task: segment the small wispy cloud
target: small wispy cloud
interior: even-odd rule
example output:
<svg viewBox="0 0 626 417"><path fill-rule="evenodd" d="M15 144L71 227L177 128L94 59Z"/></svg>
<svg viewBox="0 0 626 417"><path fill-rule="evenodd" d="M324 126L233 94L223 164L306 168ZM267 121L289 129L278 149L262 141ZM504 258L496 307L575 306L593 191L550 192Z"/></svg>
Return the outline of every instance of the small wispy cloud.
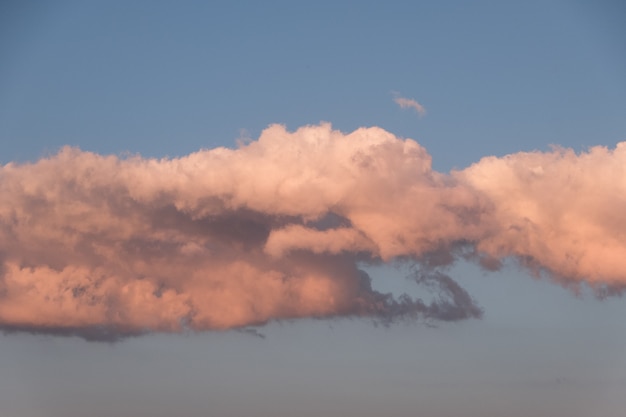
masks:
<svg viewBox="0 0 626 417"><path fill-rule="evenodd" d="M394 102L404 109L407 108L412 108L417 112L420 117L424 115L426 111L425 107L414 99L411 99L403 97L397 92L393 92Z"/></svg>

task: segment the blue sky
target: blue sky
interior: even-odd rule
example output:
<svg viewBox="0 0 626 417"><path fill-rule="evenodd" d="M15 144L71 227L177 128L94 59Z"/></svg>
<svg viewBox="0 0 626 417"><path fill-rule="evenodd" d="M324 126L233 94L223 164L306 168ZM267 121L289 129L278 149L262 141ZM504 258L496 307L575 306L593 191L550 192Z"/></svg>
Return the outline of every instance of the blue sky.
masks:
<svg viewBox="0 0 626 417"><path fill-rule="evenodd" d="M152 157L183 156L202 148L235 147L239 138L256 139L264 128L277 122L291 129L326 121L346 133L363 126L379 126L401 137L415 138L433 157L433 168L442 172L464 168L486 156L549 148L553 143L580 151L596 144L611 147L626 139L626 7L617 1L341 2L124 2L7 2L0 6L0 163L34 161L67 145L104 154L139 154ZM499 271L487 274L471 264L459 263L449 273L484 307L485 318L430 327L419 323L374 327L367 319L309 320L274 323L261 328L265 339L234 331L179 335L149 335L112 345L38 335L10 334L0 336L0 414L7 417L238 416L439 416L462 415L471 417L549 415L556 417L621 416L626 406L625 305L622 297L599 300L585 292L579 296L546 280L538 280L512 264ZM370 270L376 288L392 292L416 291L400 269L378 267ZM394 92L420 102L427 109L424 117L394 104Z"/></svg>

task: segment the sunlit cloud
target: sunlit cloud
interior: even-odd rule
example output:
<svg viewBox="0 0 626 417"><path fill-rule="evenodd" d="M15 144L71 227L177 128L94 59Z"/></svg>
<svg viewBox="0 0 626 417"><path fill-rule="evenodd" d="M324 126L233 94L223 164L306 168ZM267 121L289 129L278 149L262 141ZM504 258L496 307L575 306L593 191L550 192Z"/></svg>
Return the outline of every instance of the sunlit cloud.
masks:
<svg viewBox="0 0 626 417"><path fill-rule="evenodd" d="M107 340L153 331L172 332L251 328L271 321L307 318L364 317L386 324L399 320L458 320L481 317L482 311L467 292L444 271L460 259L472 261L489 270L497 270L505 259L515 259L531 272L570 287L585 284L605 295L626 285L626 199L626 141L613 149L598 146L579 154L567 149L485 158L464 170L442 173L432 170L429 152L412 139L400 139L379 127L363 128L345 135L326 124L302 127L291 133L278 124L268 127L257 140L240 144L237 149L215 148L172 159L106 156L67 147L55 155L27 164L10 163L0 168L0 328L9 331L47 332ZM408 295L395 296L374 290L364 267L389 262L411 264L414 283L433 292L432 301Z"/></svg>

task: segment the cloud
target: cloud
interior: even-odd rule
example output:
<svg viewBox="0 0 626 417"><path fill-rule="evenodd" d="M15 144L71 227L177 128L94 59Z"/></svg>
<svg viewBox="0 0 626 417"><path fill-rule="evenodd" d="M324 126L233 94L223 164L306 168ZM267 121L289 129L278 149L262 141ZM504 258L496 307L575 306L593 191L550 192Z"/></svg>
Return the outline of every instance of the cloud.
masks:
<svg viewBox="0 0 626 417"><path fill-rule="evenodd" d="M396 92L394 92L394 102L404 109L407 108L412 108L417 112L419 116L425 115L426 111L425 107L415 100L402 97Z"/></svg>
<svg viewBox="0 0 626 417"><path fill-rule="evenodd" d="M462 287L445 274L445 268L460 259L472 260L488 270L498 269L504 259L515 258L532 273L545 275L566 286L587 284L606 296L626 286L626 219L626 142L612 150L599 146L579 155L568 149L514 154L502 158L488 157L461 171L442 173L431 170L431 156L416 141L400 139L378 127L362 128L346 135L324 124L290 132L280 125L269 126L258 139L235 149L215 148L172 159L105 156L66 147L53 156L28 164L9 163L0 169L0 327L6 331L26 331L79 336L91 340L111 340L142 333L247 329L272 321L306 318L367 317L384 324L400 320L459 320L481 316L482 311ZM404 295L398 297L376 291L362 267L383 262L405 262L414 266L416 284L431 291L432 301Z"/></svg>

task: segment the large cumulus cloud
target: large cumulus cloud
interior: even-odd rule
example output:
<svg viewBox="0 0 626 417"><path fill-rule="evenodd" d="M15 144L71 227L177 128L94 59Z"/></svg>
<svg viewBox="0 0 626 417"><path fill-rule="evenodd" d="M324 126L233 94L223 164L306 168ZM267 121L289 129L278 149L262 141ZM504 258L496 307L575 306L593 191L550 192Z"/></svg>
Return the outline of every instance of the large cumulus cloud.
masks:
<svg viewBox="0 0 626 417"><path fill-rule="evenodd" d="M456 320L480 316L481 311L464 289L439 269L464 256L492 270L510 256L565 283L587 282L594 287L620 288L626 281L626 192L626 143L613 150L599 147L579 155L564 149L485 158L467 169L446 174L431 170L431 156L416 141L398 138L379 128L363 128L346 135L324 124L288 132L282 125L271 126L255 141L236 149L216 148L173 159L104 156L64 147L58 154L27 164L10 163L0 168L0 327L4 329L74 334L87 338L109 339L142 332L223 329L260 325L271 320L316 317L366 316L385 322L402 319ZM392 261L416 264L415 282L435 290L436 298L428 302L405 295L397 297L375 291L361 265Z"/></svg>

